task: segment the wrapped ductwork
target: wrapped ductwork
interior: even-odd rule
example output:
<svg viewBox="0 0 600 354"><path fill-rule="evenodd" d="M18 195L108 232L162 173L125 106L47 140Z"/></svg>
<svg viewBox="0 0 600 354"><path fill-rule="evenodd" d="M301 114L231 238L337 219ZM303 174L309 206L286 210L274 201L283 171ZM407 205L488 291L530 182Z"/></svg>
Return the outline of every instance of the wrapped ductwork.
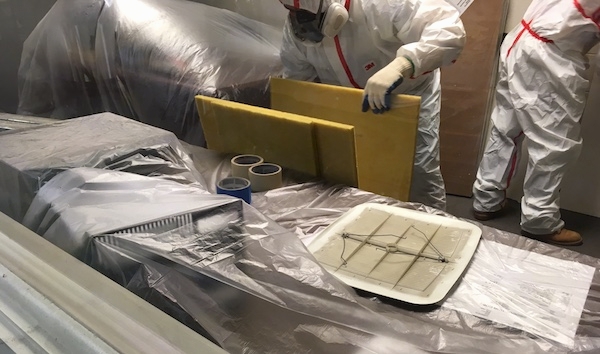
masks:
<svg viewBox="0 0 600 354"><path fill-rule="evenodd" d="M203 185L203 178L194 168L192 162L173 133L108 113L100 114L17 130L8 131L0 134L0 211L20 222L40 187L53 178L56 174L74 167L91 167L130 172L137 174L176 180L181 183Z"/></svg>
<svg viewBox="0 0 600 354"><path fill-rule="evenodd" d="M179 138L196 145L205 144L193 97L199 94L263 106L269 106L268 89L268 77L280 75L282 68L279 57L282 32L280 28L247 18L234 12L190 1L174 0L79 0L75 1L59 0L25 42L19 74L20 90L19 113L63 119L107 111L122 115L175 133Z"/></svg>

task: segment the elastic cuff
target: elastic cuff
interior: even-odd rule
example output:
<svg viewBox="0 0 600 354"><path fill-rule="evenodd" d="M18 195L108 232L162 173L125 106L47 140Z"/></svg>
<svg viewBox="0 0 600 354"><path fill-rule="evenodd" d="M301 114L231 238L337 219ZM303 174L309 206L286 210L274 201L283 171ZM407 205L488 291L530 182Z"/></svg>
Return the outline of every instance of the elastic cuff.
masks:
<svg viewBox="0 0 600 354"><path fill-rule="evenodd" d="M411 64L412 73L411 75L411 79L414 76L415 72L415 66L413 61L409 58L405 56L401 56L404 58Z"/></svg>

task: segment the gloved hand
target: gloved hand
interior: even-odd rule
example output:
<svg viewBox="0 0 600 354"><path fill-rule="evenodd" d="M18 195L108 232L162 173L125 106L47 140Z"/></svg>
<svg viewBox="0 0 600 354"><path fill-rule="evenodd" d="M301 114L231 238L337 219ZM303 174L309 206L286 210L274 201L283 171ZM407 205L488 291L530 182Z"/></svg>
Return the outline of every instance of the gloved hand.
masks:
<svg viewBox="0 0 600 354"><path fill-rule="evenodd" d="M391 108L391 92L401 84L404 78L412 76L413 72L413 66L411 62L404 57L398 57L389 64L374 74L368 81L364 89L362 111L367 112L370 107L376 114L385 112Z"/></svg>

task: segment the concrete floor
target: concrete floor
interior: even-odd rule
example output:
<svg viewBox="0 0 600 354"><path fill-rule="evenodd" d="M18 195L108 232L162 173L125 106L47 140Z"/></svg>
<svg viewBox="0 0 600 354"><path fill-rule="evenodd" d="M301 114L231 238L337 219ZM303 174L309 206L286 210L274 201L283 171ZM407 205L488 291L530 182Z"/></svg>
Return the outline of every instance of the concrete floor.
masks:
<svg viewBox="0 0 600 354"><path fill-rule="evenodd" d="M577 246L563 246L580 253L600 258L600 218L590 216L569 211L561 210L562 216L567 228L580 232L584 240L583 245ZM480 222L487 226L517 234L520 234L520 203L508 199L507 211L503 216L496 219ZM447 198L447 212L460 218L474 220L472 213L472 199L470 198L448 195Z"/></svg>

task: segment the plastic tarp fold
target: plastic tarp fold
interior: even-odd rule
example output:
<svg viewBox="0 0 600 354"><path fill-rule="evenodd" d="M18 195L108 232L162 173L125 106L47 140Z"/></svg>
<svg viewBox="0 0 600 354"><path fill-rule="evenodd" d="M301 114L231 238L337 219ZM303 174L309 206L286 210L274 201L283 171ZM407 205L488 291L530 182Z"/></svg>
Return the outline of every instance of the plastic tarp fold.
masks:
<svg viewBox="0 0 600 354"><path fill-rule="evenodd" d="M25 41L19 73L19 114L34 115L63 119L108 111L172 131L181 139L197 145L204 145L204 140L193 97L199 94L268 107L268 77L280 75L282 69L279 54L282 33L280 29L224 9L184 0L59 0Z"/></svg>

